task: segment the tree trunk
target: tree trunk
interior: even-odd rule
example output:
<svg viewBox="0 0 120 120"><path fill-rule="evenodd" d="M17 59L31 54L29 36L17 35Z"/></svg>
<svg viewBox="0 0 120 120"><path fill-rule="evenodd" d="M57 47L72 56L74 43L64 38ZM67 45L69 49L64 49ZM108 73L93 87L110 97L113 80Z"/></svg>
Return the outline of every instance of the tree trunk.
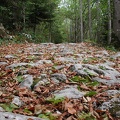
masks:
<svg viewBox="0 0 120 120"><path fill-rule="evenodd" d="M74 0L74 5L75 5L74 9L75 19L75 30L74 37L74 41L77 42L77 5L76 7L77 3L76 5L76 0Z"/></svg>
<svg viewBox="0 0 120 120"><path fill-rule="evenodd" d="M100 8L99 3L100 5L100 0L97 0L97 41L99 44L100 40Z"/></svg>
<svg viewBox="0 0 120 120"><path fill-rule="evenodd" d="M108 0L108 18L109 22L108 29L108 44L112 43L111 42L111 34L112 30L111 25L111 4L110 0Z"/></svg>
<svg viewBox="0 0 120 120"><path fill-rule="evenodd" d="M80 42L83 42L83 20L82 11L83 13L82 8L82 0L79 0L80 8L80 31L81 35L80 33L81 38Z"/></svg>
<svg viewBox="0 0 120 120"><path fill-rule="evenodd" d="M89 23L89 39L91 40L92 39L91 37L92 33L91 35L92 31L91 18L91 11L90 4L90 0L88 0L88 11Z"/></svg>
<svg viewBox="0 0 120 120"><path fill-rule="evenodd" d="M120 0L114 0L114 14L113 27L114 32L117 37L118 37L118 38L120 42Z"/></svg>
<svg viewBox="0 0 120 120"><path fill-rule="evenodd" d="M26 20L26 8L25 4L27 3L23 2L23 29L25 32Z"/></svg>

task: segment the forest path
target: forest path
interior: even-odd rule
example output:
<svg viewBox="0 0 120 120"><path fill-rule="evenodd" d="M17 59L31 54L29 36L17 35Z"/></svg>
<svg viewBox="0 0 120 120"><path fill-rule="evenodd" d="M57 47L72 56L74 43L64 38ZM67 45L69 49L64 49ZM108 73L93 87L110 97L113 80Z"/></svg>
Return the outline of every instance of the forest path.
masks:
<svg viewBox="0 0 120 120"><path fill-rule="evenodd" d="M120 119L120 56L120 52L114 52L108 51L103 48L91 45L91 43L73 43L59 44L47 43L37 44L29 43L27 44L14 44L0 47L0 104L0 115L2 120L41 120L41 118L51 120L72 120L72 119L76 120L84 118L99 119L107 118L110 119ZM17 113L19 114L13 114L10 112ZM23 114L24 116L18 115ZM25 116L30 115L31 117ZM106 114L108 116L103 116Z"/></svg>

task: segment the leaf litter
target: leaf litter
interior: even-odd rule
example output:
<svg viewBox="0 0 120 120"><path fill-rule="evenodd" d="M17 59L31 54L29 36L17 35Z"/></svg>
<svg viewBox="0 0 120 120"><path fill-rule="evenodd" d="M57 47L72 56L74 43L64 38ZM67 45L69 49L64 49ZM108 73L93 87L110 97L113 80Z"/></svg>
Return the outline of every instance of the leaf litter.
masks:
<svg viewBox="0 0 120 120"><path fill-rule="evenodd" d="M90 71L93 68L83 70L81 74L80 68L78 68L78 71L69 69L71 65L78 64L85 65L89 64L94 66L94 65L103 63L107 61L114 63L114 65L109 65L117 71L120 72L120 57L112 58L109 56L113 56L115 53L111 51L108 51L101 47L93 46L89 43L69 44L56 44L58 45L52 44L36 44L31 43L27 44L14 44L4 45L0 47L0 96L0 106L6 111L31 116L35 116L47 120L88 120L86 119L95 120L106 120L104 119L116 120L120 118L116 116L108 110L102 110L98 107L106 101L110 100L110 96L107 95L106 90L119 90L120 84L116 83L108 85L98 81L93 81L93 77L97 75ZM60 91L64 89L68 85L72 86L76 85L78 90L87 93L82 97L77 99L65 97L55 97L53 93L56 91ZM45 81L50 81L46 84L41 84L36 87L33 85L29 87L29 88L25 86L20 88L19 84L24 80L24 75L32 75L33 79L33 84L38 84L36 83L43 80L42 75L43 73ZM17 106L16 104L12 104L12 100L13 100L15 96L18 96L20 101L22 102L22 106ZM111 77L103 74L99 74L98 78L105 80L110 81ZM13 68L11 67L5 69L10 65L20 63L28 63L25 65L19 65ZM61 77L59 78L55 77L51 77L52 74L57 74L66 76L61 81ZM102 71L107 70L103 65L99 68ZM14 56L16 57L4 57L8 55ZM116 98L120 98L119 94ZM7 63L2 65L2 62ZM118 77L120 80L120 73ZM108 53L106 56L106 52ZM77 73L80 72L80 74Z"/></svg>

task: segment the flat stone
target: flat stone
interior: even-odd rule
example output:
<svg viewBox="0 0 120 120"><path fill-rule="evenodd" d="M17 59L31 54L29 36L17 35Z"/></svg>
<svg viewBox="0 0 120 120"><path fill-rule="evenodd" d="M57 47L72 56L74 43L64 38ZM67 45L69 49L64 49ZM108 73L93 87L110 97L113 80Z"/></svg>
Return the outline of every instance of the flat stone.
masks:
<svg viewBox="0 0 120 120"><path fill-rule="evenodd" d="M80 92L75 86L69 86L65 88L64 89L59 91L55 91L54 94L56 97L61 97L74 98L80 98L84 96L86 94L84 92Z"/></svg>
<svg viewBox="0 0 120 120"><path fill-rule="evenodd" d="M29 120L27 119L36 120L45 120L37 117L29 116L17 114L9 112L0 112L0 120Z"/></svg>
<svg viewBox="0 0 120 120"><path fill-rule="evenodd" d="M33 79L32 75L25 75L22 77L26 78L18 85L21 87L26 87L30 89L33 83Z"/></svg>
<svg viewBox="0 0 120 120"><path fill-rule="evenodd" d="M66 79L67 81L67 78L65 74L57 73L53 73L55 74L51 74L51 77L53 77L57 79L59 81L63 81L63 83Z"/></svg>

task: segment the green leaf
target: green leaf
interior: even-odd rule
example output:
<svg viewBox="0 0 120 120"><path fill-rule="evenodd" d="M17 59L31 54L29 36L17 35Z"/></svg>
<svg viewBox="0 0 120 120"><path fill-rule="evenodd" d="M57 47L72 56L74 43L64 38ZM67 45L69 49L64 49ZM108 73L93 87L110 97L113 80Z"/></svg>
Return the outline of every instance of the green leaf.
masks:
<svg viewBox="0 0 120 120"><path fill-rule="evenodd" d="M80 77L79 76L75 76L70 80L74 82L79 82L80 81Z"/></svg>
<svg viewBox="0 0 120 120"><path fill-rule="evenodd" d="M92 113L87 113L83 112L78 115L79 120L97 120L90 114Z"/></svg>
<svg viewBox="0 0 120 120"><path fill-rule="evenodd" d="M25 113L32 114L32 112L26 108L24 110Z"/></svg>
<svg viewBox="0 0 120 120"><path fill-rule="evenodd" d="M105 70L106 70L106 67L104 66L99 66L100 69Z"/></svg>
<svg viewBox="0 0 120 120"><path fill-rule="evenodd" d="M4 109L6 110L4 111L11 112L15 109L19 107L13 104L8 104L4 103L6 104L0 104L0 106Z"/></svg>
<svg viewBox="0 0 120 120"><path fill-rule="evenodd" d="M44 114L39 114L38 117L40 118L44 118L46 120L56 120L56 117L51 114L53 113L50 112L48 112Z"/></svg>
<svg viewBox="0 0 120 120"><path fill-rule="evenodd" d="M24 80L23 77L24 76L17 76L17 80L18 82L22 82Z"/></svg>
<svg viewBox="0 0 120 120"><path fill-rule="evenodd" d="M87 85L92 86L99 86L100 83L96 81L90 83Z"/></svg>
<svg viewBox="0 0 120 120"><path fill-rule="evenodd" d="M39 118L43 118L45 120L50 120L48 116L44 114L42 114L38 115Z"/></svg>
<svg viewBox="0 0 120 120"><path fill-rule="evenodd" d="M20 108L16 105L11 103L10 106L12 108Z"/></svg>
<svg viewBox="0 0 120 120"><path fill-rule="evenodd" d="M58 97L56 96L52 98L48 98L47 101L53 103L53 104L57 104L63 102L65 98L63 97Z"/></svg>
<svg viewBox="0 0 120 120"><path fill-rule="evenodd" d="M71 81L76 82L88 83L89 81L90 80L86 77L87 78L81 78L78 76L74 76L71 80Z"/></svg>
<svg viewBox="0 0 120 120"><path fill-rule="evenodd" d="M97 92L95 91L91 91L87 92L85 96L89 96L90 97L97 94Z"/></svg>

